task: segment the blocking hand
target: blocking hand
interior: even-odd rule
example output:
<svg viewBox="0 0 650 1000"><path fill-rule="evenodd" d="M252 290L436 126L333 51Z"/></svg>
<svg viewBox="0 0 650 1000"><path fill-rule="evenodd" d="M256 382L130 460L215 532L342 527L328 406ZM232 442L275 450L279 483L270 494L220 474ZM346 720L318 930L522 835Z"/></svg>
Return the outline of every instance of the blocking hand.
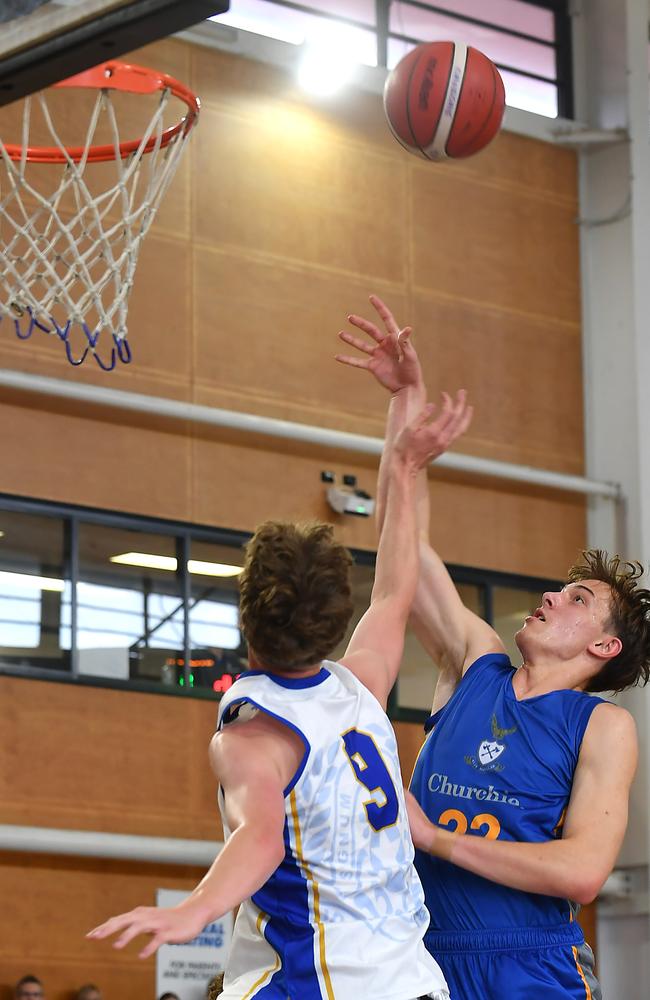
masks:
<svg viewBox="0 0 650 1000"><path fill-rule="evenodd" d="M347 331L339 331L339 339L357 350L367 357L336 354L335 359L343 364L369 371L380 384L392 392L396 392L409 386L418 385L421 381L421 371L418 357L410 341L411 327L400 329L391 312L379 297L371 294L370 301L384 324L386 332L384 334L375 323L355 314L348 315L348 322L369 335L374 343L369 342Z"/></svg>
<svg viewBox="0 0 650 1000"><path fill-rule="evenodd" d="M435 404L428 404L415 420L401 431L395 442L394 448L396 453L419 469L446 451L452 443L466 431L470 424L473 414L473 408L467 404L465 389L460 389L453 400L448 393L442 393L443 404L435 420L431 420L436 409Z"/></svg>

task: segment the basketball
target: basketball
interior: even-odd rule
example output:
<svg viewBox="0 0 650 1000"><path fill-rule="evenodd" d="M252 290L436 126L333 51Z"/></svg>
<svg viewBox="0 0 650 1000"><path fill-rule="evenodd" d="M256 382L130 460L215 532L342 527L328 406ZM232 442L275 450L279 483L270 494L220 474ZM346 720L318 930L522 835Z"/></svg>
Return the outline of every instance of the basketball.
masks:
<svg viewBox="0 0 650 1000"><path fill-rule="evenodd" d="M469 157L483 149L499 131L505 107L505 90L499 71L490 59L477 49L462 43L439 41L418 45L405 56L389 74L384 89L384 108L392 134L407 150L434 161Z"/></svg>

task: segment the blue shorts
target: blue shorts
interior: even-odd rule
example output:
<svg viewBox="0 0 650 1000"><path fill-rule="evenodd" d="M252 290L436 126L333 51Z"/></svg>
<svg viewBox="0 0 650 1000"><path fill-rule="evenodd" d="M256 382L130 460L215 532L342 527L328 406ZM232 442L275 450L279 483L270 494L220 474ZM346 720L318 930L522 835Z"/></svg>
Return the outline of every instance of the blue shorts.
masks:
<svg viewBox="0 0 650 1000"><path fill-rule="evenodd" d="M452 1000L530 1000L533 996L547 1000L601 1000L601 993L593 972L593 956L588 946L581 940L578 925L571 925L571 932L565 927L554 929L514 929L502 932L484 931L453 933L428 932L425 938L427 948L439 964L446 979Z"/></svg>

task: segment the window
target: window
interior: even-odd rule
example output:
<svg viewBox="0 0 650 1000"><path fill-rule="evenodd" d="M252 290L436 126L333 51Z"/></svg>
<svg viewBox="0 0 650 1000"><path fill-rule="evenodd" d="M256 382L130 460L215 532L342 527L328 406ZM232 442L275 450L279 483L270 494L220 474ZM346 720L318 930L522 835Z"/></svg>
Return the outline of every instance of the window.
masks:
<svg viewBox="0 0 650 1000"><path fill-rule="evenodd" d="M247 666L247 651L238 625L238 581L247 534L0 496L0 621L0 671L49 678L66 678L80 682L216 699ZM451 566L450 573L466 606L494 625L514 661L518 655L512 637L527 613L539 605L542 591L560 586L555 582ZM409 630L399 680L391 696L390 713L399 720L424 721L429 714L437 673L436 665ZM351 576L354 612L346 637L332 656L341 656L358 621L369 605L374 575L374 553L356 552Z"/></svg>
<svg viewBox="0 0 650 1000"><path fill-rule="evenodd" d="M62 625L69 618L71 593L69 578L65 568L65 528L61 520L0 509L0 663L9 666L30 665L33 669L70 670L70 634Z"/></svg>
<svg viewBox="0 0 650 1000"><path fill-rule="evenodd" d="M369 0L231 0L229 12L214 17L215 21L298 45L337 31L354 49L358 63L392 67L415 45L423 41L459 39L480 49L496 63L503 77L508 105L551 117L572 117L571 22L566 0L395 0L380 3Z"/></svg>
<svg viewBox="0 0 650 1000"><path fill-rule="evenodd" d="M119 680L138 679L167 682L167 660L182 658L184 649L184 606L181 576L178 571L177 538L127 529L80 523L78 537L78 580L76 586L76 631L77 671L81 675L110 677Z"/></svg>
<svg viewBox="0 0 650 1000"><path fill-rule="evenodd" d="M246 650L238 625L238 577L243 561L242 549L193 539L189 567L189 634L191 682L193 687L212 690L218 693L226 691L241 671L247 668Z"/></svg>

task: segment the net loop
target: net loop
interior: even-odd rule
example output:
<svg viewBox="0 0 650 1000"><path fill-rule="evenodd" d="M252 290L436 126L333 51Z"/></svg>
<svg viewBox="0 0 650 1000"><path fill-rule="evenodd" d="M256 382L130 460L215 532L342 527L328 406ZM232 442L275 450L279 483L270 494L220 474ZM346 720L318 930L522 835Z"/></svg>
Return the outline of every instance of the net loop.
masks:
<svg viewBox="0 0 650 1000"><path fill-rule="evenodd" d="M112 371L118 363L129 364L133 356L127 338L128 299L134 281L139 249L178 165L199 111L199 102L190 91L171 77L140 67L111 61L56 85L53 89L24 100L20 146L0 141L0 249L4 250L0 264L0 316L11 315L17 337L27 341L36 329L61 341L70 365L80 366L90 353L103 371ZM49 102L56 90L60 99L68 86L96 92L87 121L83 146L66 145ZM136 95L132 100L155 103L139 139L122 139L115 92ZM174 97L186 104L185 115L171 127L165 124L174 108ZM46 136L51 145L29 145L33 131Z"/></svg>

